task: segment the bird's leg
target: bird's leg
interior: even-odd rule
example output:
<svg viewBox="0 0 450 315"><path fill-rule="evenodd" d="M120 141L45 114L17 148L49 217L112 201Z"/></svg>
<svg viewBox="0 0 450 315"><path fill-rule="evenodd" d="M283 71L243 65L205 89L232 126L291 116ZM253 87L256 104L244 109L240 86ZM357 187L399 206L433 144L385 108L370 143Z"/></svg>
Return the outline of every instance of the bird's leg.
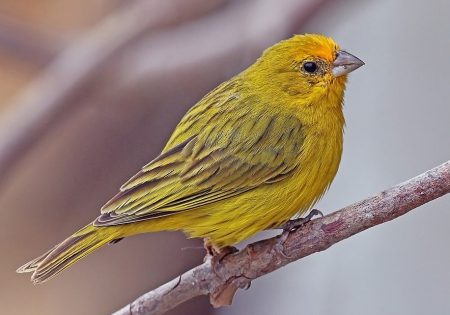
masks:
<svg viewBox="0 0 450 315"><path fill-rule="evenodd" d="M316 209L312 209L306 217L302 218L293 219L288 221L279 227L278 228L282 229L287 232L293 231L312 220L313 217L319 215L322 217L324 216L322 212L321 211Z"/></svg>
<svg viewBox="0 0 450 315"><path fill-rule="evenodd" d="M238 249L232 246L219 247L213 244L210 239L206 238L204 240L204 246L206 250L206 255L204 259L206 261L210 260L211 264L212 270L220 279L225 280L221 274L220 269L222 260L227 256L234 253L238 252ZM250 289L251 283L251 279L246 278L249 280L237 286L237 285L232 282L226 281L225 284L220 289L210 294L210 301L213 306L216 307L227 305L231 305L235 294L239 288L246 290ZM244 275L241 276L245 277Z"/></svg>
<svg viewBox="0 0 450 315"><path fill-rule="evenodd" d="M216 246L212 243L210 239L206 238L204 240L204 247L206 251L206 253L205 260L209 258L213 259L213 263L219 263L228 255L234 253L238 251L235 247L231 246L222 247L222 248Z"/></svg>
<svg viewBox="0 0 450 315"><path fill-rule="evenodd" d="M250 288L251 283L251 279L244 283L236 285L233 280L231 282L225 278L224 279L223 273L220 268L223 259L229 255L239 251L234 246L217 247L210 239L206 238L204 240L204 246L206 251L205 262L210 260L212 271L225 283L212 292L210 294L210 302L214 307L218 307L227 305L231 305L234 297L236 293L239 288L247 290Z"/></svg>

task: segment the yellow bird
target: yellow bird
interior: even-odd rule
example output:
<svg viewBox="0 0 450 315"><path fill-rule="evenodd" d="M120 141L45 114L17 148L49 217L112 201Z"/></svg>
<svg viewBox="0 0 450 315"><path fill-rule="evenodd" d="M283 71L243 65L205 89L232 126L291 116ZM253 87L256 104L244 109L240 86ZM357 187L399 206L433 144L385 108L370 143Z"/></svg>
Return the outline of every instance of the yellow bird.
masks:
<svg viewBox="0 0 450 315"><path fill-rule="evenodd" d="M100 216L92 222L44 254L19 268L18 272L32 272L32 282L39 283L47 280L103 245L140 233L181 230L190 236L204 238L217 250L233 245L265 229L283 224L295 215L304 213L324 194L337 172L342 153L344 118L342 109L347 74L365 64L360 59L342 50L332 39L321 35L305 34L282 41L267 49L253 65L211 91L189 110L179 123L161 154L146 165L120 188L120 192L102 207Z"/></svg>

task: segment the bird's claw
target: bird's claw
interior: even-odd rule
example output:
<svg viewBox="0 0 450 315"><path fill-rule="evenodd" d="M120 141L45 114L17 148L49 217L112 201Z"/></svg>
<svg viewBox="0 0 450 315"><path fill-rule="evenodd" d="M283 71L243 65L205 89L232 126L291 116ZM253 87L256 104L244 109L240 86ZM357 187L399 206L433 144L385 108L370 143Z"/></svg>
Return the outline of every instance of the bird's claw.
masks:
<svg viewBox="0 0 450 315"><path fill-rule="evenodd" d="M324 216L322 212L321 211L316 209L312 209L307 216L303 218L299 218L290 220L285 223L280 227L283 231L288 232L293 231L297 229L312 220L313 217L319 215L322 217Z"/></svg>
<svg viewBox="0 0 450 315"><path fill-rule="evenodd" d="M214 246L208 239L204 239L204 247L206 251L205 260L209 259L213 259L213 263L221 263L222 261L225 257L238 251L237 248L236 248L232 246L228 246L221 248Z"/></svg>
<svg viewBox="0 0 450 315"><path fill-rule="evenodd" d="M244 290L249 290L251 286L252 282L250 281L249 281L242 287L240 288Z"/></svg>

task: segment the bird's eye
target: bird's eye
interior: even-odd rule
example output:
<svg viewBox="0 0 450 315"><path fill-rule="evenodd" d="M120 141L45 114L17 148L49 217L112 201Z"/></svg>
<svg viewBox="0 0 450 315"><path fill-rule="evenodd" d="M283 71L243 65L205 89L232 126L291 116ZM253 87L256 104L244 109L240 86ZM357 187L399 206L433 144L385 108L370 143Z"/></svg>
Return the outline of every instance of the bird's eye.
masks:
<svg viewBox="0 0 450 315"><path fill-rule="evenodd" d="M314 62L306 62L305 64L304 62L303 68L306 72L310 73L314 73L317 69L317 64Z"/></svg>

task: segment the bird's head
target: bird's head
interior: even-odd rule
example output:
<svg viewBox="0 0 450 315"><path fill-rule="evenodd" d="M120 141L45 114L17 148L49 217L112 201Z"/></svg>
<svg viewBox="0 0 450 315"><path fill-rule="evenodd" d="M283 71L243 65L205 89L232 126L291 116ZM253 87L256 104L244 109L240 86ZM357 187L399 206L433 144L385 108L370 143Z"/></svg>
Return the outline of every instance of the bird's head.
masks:
<svg viewBox="0 0 450 315"><path fill-rule="evenodd" d="M324 96L337 96L342 99L348 72L349 73L364 65L364 62L355 56L341 49L337 43L332 39L323 35L311 34L305 35L297 35L289 39L282 41L266 50L259 60L254 65L251 71L260 81L266 87L271 86L279 91L283 91L293 96L300 96L304 99L323 99Z"/></svg>

